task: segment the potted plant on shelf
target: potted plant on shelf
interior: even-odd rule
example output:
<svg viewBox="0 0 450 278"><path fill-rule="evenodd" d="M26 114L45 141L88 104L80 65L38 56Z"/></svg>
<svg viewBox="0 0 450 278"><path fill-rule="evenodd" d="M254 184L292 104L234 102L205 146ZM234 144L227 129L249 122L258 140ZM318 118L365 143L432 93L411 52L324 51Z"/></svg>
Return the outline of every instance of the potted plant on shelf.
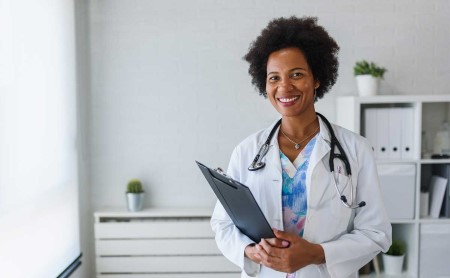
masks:
<svg viewBox="0 0 450 278"><path fill-rule="evenodd" d="M355 63L354 69L354 74L356 78L357 82L358 91L361 96L370 96L378 94L379 80L384 77L384 74L387 70L384 68L377 65L373 62L368 62L363 60Z"/></svg>
<svg viewBox="0 0 450 278"><path fill-rule="evenodd" d="M128 182L127 187L126 195L127 197L127 206L129 211L139 211L143 209L144 197L144 192L142 184L140 180L138 179L133 179Z"/></svg>
<svg viewBox="0 0 450 278"><path fill-rule="evenodd" d="M391 275L398 275L402 273L403 265L406 249L406 245L403 241L399 240L393 240L392 244L386 253L383 253L382 257L383 261L384 269L385 273Z"/></svg>

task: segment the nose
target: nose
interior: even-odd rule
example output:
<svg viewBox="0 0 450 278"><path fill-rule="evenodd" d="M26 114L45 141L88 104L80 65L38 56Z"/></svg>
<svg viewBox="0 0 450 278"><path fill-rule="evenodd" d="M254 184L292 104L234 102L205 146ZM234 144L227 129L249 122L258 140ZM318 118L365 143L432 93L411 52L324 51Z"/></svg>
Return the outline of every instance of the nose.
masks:
<svg viewBox="0 0 450 278"><path fill-rule="evenodd" d="M288 91L286 92L293 90L294 88L294 86L289 82L285 82L287 81L279 83L277 87L278 89L284 91Z"/></svg>

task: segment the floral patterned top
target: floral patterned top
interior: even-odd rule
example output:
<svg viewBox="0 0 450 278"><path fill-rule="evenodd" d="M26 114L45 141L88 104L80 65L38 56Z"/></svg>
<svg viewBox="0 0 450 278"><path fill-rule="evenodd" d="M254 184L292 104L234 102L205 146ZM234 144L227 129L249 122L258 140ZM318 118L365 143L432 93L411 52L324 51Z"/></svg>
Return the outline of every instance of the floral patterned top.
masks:
<svg viewBox="0 0 450 278"><path fill-rule="evenodd" d="M282 205L284 229L285 231L298 234L299 236L303 236L307 210L306 174L309 163L310 156L315 145L318 134L312 138L299 154L293 163L280 150L280 154L282 173ZM295 277L295 274L288 274L288 277Z"/></svg>
<svg viewBox="0 0 450 278"><path fill-rule="evenodd" d="M312 138L299 154L293 163L280 151L280 155L282 171L282 203L284 227L284 231L295 233L302 237L303 234L304 226L307 209L306 177L306 173L309 163L309 159L316 142L317 134L313 139Z"/></svg>

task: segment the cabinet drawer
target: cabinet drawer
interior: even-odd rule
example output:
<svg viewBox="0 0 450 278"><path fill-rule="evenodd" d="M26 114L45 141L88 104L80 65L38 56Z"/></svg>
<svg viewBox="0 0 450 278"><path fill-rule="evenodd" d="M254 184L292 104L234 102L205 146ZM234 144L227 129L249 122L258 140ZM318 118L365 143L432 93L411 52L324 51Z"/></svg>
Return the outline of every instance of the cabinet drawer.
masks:
<svg viewBox="0 0 450 278"><path fill-rule="evenodd" d="M234 265L222 256L164 256L162 257L150 256L144 257L97 257L97 273L136 273L140 274L145 273L157 273L161 272L172 273L185 273L208 272L212 273L217 272L238 272L239 268Z"/></svg>
<svg viewBox="0 0 450 278"><path fill-rule="evenodd" d="M184 222L178 221L150 221L146 222L134 222L112 223L107 222L103 223L95 223L95 239L109 239L148 238L213 238L214 234L211 229L209 221L188 221Z"/></svg>
<svg viewBox="0 0 450 278"><path fill-rule="evenodd" d="M96 250L97 256L108 256L133 255L137 256L148 255L219 255L221 254L216 245L214 239L151 239L125 240L120 239L118 240L96 240Z"/></svg>

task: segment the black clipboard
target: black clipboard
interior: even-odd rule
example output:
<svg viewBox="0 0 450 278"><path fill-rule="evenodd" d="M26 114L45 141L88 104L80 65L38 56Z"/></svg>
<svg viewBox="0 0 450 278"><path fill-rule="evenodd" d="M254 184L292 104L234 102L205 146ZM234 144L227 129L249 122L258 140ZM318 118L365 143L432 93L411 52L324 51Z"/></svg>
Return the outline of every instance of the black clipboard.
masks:
<svg viewBox="0 0 450 278"><path fill-rule="evenodd" d="M196 160L197 164L217 197L223 206L237 228L244 234L257 243L261 241L262 238L276 238L267 220L261 210L249 188L243 184L235 180L216 170L209 168Z"/></svg>

